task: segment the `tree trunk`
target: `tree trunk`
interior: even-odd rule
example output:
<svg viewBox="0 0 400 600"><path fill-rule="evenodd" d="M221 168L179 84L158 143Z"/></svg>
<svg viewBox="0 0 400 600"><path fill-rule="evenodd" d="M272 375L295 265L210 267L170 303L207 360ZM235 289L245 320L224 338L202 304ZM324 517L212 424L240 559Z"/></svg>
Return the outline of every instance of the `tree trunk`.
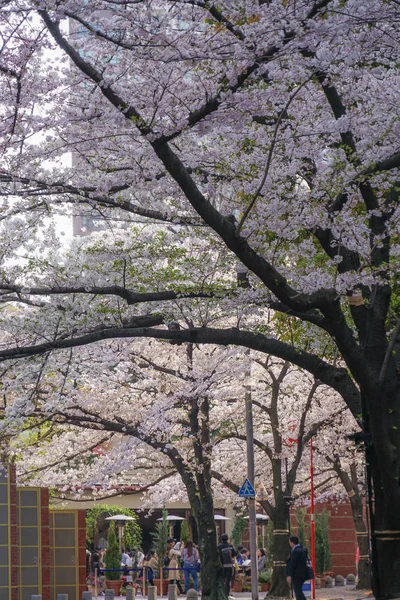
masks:
<svg viewBox="0 0 400 600"><path fill-rule="evenodd" d="M358 566L357 574L358 576L357 589L370 589L371 587L370 567L369 554L369 545L368 534L357 534L357 539L360 555Z"/></svg>
<svg viewBox="0 0 400 600"><path fill-rule="evenodd" d="M361 497L356 490L353 495L349 495L352 511L353 521L354 521L357 538L357 543L359 550L360 556L358 564L358 578L357 589L371 589L369 550L368 534L363 517L363 510Z"/></svg>
<svg viewBox="0 0 400 600"><path fill-rule="evenodd" d="M397 471L390 475L387 471L382 475L378 466L374 449L370 447L367 457L372 470L374 498L373 514L371 519L372 541L372 557L373 563L372 586L376 599L400 598L400 513L399 509L400 503L400 489Z"/></svg>
<svg viewBox="0 0 400 600"><path fill-rule="evenodd" d="M355 464L350 465L350 475L343 469L340 460L338 456L333 459L327 456L327 460L332 463L335 471L339 477L344 487L347 492L351 507L353 520L357 537L357 542L360 556L358 566L358 578L357 589L370 589L371 585L368 535L363 516L363 508L362 499L360 495L359 484L357 478L357 469Z"/></svg>
<svg viewBox="0 0 400 600"><path fill-rule="evenodd" d="M275 508L274 514L273 551L273 570L272 572L271 587L267 597L290 597L290 591L286 579L286 562L288 558L290 550L288 542L289 535L287 519L288 508L283 504L281 504Z"/></svg>
<svg viewBox="0 0 400 600"><path fill-rule="evenodd" d="M223 579L223 569L221 565L218 553L212 494L210 493L205 497L201 497L199 502L199 496L192 499L189 497L191 504L198 531L198 543L201 560L201 578L202 600L226 600L227 598L224 590Z"/></svg>

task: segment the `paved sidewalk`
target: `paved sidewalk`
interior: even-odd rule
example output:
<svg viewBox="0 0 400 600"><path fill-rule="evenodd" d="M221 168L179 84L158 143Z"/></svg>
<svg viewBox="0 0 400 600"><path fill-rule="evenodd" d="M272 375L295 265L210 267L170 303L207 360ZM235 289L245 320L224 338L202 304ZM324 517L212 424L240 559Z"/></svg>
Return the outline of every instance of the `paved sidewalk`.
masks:
<svg viewBox="0 0 400 600"><path fill-rule="evenodd" d="M374 600L371 590L356 590L354 586L346 586L344 587L335 587L328 589L326 588L316 589L316 600ZM242 593L233 593L232 597L239 600L252 600L250 592L246 592ZM264 600L264 598L271 598L265 592L259 592L259 599Z"/></svg>
<svg viewBox="0 0 400 600"><path fill-rule="evenodd" d="M334 587L330 589L322 588L316 590L316 600L374 600L371 590L356 590L354 586L346 586L344 587ZM238 593L234 592L231 597L238 600L252 600L250 592L246 592ZM259 592L259 600L262 600L270 598L266 592ZM143 596L139 594L135 597L139 600L147 600L147 595ZM166 600L168 596L157 596L158 600ZM177 600L185 600L186 595L179 595ZM126 600L125 597L115 597L121 600ZM199 598L201 598L201 593L199 593Z"/></svg>

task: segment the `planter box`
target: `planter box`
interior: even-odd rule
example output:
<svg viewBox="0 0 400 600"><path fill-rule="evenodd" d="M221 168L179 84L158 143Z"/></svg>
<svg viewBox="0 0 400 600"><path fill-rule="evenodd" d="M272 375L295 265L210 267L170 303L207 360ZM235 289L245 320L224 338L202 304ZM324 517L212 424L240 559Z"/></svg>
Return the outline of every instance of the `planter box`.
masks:
<svg viewBox="0 0 400 600"><path fill-rule="evenodd" d="M125 580L106 580L106 588L114 590L114 596L119 596L121 587L123 585L124 581Z"/></svg>
<svg viewBox="0 0 400 600"><path fill-rule="evenodd" d="M260 584L260 591L265 592L270 590L270 586L271 586L270 582L265 582Z"/></svg>
<svg viewBox="0 0 400 600"><path fill-rule="evenodd" d="M232 589L235 592L242 592L243 585L243 581L241 580L237 581L234 581Z"/></svg>
<svg viewBox="0 0 400 600"><path fill-rule="evenodd" d="M161 589L161 583L160 579L154 579L154 585L156 586L158 595L164 595L164 596L168 595L168 590L169 580L165 579L162 580L162 592Z"/></svg>

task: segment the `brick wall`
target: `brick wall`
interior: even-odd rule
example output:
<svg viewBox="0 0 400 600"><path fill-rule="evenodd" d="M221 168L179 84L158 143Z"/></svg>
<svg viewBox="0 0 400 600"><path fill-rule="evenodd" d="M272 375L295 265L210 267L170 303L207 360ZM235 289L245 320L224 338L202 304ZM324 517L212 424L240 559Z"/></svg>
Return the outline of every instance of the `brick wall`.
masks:
<svg viewBox="0 0 400 600"><path fill-rule="evenodd" d="M354 523L352 517L351 507L349 502L331 502L316 504L316 511L321 512L325 506L330 516L329 521L329 543L332 560L331 570L337 575L343 575L345 578L349 573L356 574L356 570L355 557L357 544ZM295 508L291 508L291 533L296 534L296 529L297 525L295 515ZM246 527L243 534L242 543L246 548L250 547L248 527ZM308 514L305 521L309 523L309 518ZM288 557L289 555L289 543L288 545Z"/></svg>
<svg viewBox="0 0 400 600"><path fill-rule="evenodd" d="M354 523L352 517L351 507L349 502L341 503L333 503L328 503L320 504L316 507L319 513L325 507L330 514L329 523L329 538L332 561L332 565L331 569L335 574L339 574L345 577L350 573L356 574L355 554L357 544Z"/></svg>

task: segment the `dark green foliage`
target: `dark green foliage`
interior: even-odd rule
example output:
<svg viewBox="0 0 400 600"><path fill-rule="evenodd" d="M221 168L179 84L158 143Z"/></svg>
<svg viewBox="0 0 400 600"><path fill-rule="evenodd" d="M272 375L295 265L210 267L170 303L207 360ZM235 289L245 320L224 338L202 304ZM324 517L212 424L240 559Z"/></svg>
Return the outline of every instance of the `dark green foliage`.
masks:
<svg viewBox="0 0 400 600"><path fill-rule="evenodd" d="M306 522L307 509L303 507L297 507L295 515L297 526L297 535L299 538L299 543L305 547L309 547L309 528Z"/></svg>
<svg viewBox="0 0 400 600"><path fill-rule="evenodd" d="M320 514L316 513L315 516L315 527L316 549L316 567L317 573L322 574L331 568L331 555L329 545L329 514L325 507Z"/></svg>
<svg viewBox="0 0 400 600"><path fill-rule="evenodd" d="M153 539L153 544L157 554L158 560L159 569L161 570L164 564L164 559L166 555L167 549L167 541L169 537L169 525L167 519L168 513L165 507L162 512L162 521L158 521L155 528L155 531L151 534Z"/></svg>
<svg viewBox="0 0 400 600"><path fill-rule="evenodd" d="M186 520L185 520L181 522L180 538L181 542L186 543L190 538L190 532L188 524Z"/></svg>
<svg viewBox="0 0 400 600"><path fill-rule="evenodd" d="M235 547L237 547L241 545L242 541L243 532L246 526L247 522L244 518L245 517L236 515L234 525L232 532L232 542Z"/></svg>
<svg viewBox="0 0 400 600"><path fill-rule="evenodd" d="M114 516L121 513L121 507L115 505L99 504L86 511L86 537L87 545L90 546L94 543L94 535L107 527L106 517ZM124 507L123 512L126 516L132 517L136 520L127 522L124 528L123 543L124 548L128 550L140 547L142 542L142 531L137 518L135 511Z"/></svg>
<svg viewBox="0 0 400 600"><path fill-rule="evenodd" d="M105 558L106 566L107 570L121 569L121 554L117 537L116 532L116 527L114 522L111 522L108 532L108 542L106 554ZM121 572L115 571L106 572L106 579L113 580L117 580L121 578Z"/></svg>
<svg viewBox="0 0 400 600"><path fill-rule="evenodd" d="M271 581L271 571L267 570L263 570L265 571L260 572L258 576L258 579L259 583L270 583Z"/></svg>

